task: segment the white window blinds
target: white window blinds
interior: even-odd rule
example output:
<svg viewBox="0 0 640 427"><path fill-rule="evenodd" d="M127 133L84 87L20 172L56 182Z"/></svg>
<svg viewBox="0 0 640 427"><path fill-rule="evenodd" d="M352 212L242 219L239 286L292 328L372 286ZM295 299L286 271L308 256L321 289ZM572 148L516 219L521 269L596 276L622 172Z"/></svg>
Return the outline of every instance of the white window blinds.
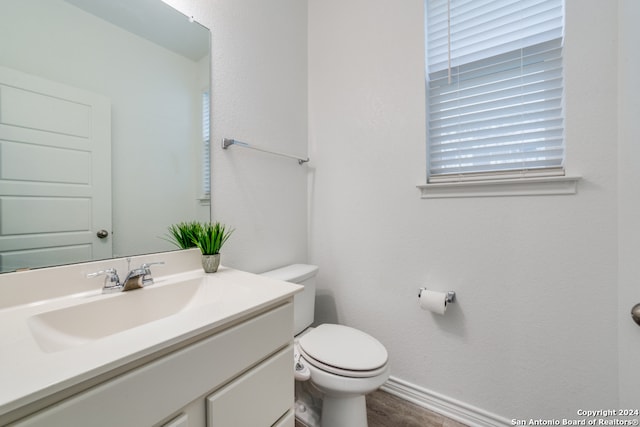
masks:
<svg viewBox="0 0 640 427"><path fill-rule="evenodd" d="M474 178L490 173L521 175L525 172L563 173L564 149L562 48L563 44L563 0L427 0L427 40L429 181Z"/></svg>
<svg viewBox="0 0 640 427"><path fill-rule="evenodd" d="M210 99L209 92L205 91L202 95L202 136L203 140L202 161L202 187L205 198L206 197L210 196L211 191L210 178L210 170L211 172L210 163Z"/></svg>

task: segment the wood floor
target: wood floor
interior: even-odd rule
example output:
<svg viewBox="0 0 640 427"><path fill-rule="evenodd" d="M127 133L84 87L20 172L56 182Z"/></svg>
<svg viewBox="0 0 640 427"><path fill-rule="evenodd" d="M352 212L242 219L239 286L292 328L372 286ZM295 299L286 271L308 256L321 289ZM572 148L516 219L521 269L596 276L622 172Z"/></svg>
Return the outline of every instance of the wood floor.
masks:
<svg viewBox="0 0 640 427"><path fill-rule="evenodd" d="M427 410L419 406L398 398L388 393L381 391L377 391L367 396L367 415L369 427L466 427L465 425ZM303 424L296 421L295 427L305 427Z"/></svg>

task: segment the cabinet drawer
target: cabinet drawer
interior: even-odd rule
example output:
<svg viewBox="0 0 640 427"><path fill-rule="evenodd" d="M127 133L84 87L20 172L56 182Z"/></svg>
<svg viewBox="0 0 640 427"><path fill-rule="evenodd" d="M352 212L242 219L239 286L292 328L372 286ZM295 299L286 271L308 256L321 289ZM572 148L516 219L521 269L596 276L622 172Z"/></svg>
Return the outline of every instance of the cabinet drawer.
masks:
<svg viewBox="0 0 640 427"><path fill-rule="evenodd" d="M19 421L15 426L62 427L89 425L93 427L132 426L149 426L178 411L187 404L221 386L249 368L290 343L293 337L292 326L294 316L291 302L264 313L149 363L56 404ZM289 359L288 367L291 372L292 355Z"/></svg>
<svg viewBox="0 0 640 427"><path fill-rule="evenodd" d="M207 427L242 427L246 426L259 427L269 427L278 422L285 413L292 409L294 397L293 358L293 347L289 346L255 368L241 376L214 394L207 398Z"/></svg>

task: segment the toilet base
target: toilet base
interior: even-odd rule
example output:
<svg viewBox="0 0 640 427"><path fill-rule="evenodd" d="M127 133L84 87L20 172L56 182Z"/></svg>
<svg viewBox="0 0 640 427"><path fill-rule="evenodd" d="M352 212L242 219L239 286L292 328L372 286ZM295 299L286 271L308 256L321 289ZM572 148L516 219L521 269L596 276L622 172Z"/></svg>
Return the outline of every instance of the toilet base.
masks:
<svg viewBox="0 0 640 427"><path fill-rule="evenodd" d="M322 404L321 427L368 427L366 409L366 403L365 396L361 395L348 397L343 396L337 397L332 397L325 394L323 400Z"/></svg>
<svg viewBox="0 0 640 427"><path fill-rule="evenodd" d="M300 421L305 427L321 427L320 420L322 405L322 394L308 381L295 381L295 414L296 420Z"/></svg>

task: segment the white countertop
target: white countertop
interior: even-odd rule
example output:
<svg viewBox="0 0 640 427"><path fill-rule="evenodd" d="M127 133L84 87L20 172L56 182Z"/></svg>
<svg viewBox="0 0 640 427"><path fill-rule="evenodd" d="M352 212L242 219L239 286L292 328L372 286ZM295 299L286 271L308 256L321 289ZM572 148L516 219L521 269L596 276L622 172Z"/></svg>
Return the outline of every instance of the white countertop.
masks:
<svg viewBox="0 0 640 427"><path fill-rule="evenodd" d="M62 350L44 351L36 340L29 326L29 319L38 314L81 304L102 298L125 297L132 292L146 292L147 288L116 294L102 295L99 289L8 307L0 310L0 425L4 415L37 401L148 356L193 337L205 334L209 331L222 328L227 324L284 301L300 290L300 286L220 266L218 273L206 274L200 269L155 278L156 283L148 288L166 286L179 281L201 278L207 286L243 288L242 298L235 297L228 301L223 297L200 302L187 310L111 335ZM114 317L127 313L113 313Z"/></svg>

